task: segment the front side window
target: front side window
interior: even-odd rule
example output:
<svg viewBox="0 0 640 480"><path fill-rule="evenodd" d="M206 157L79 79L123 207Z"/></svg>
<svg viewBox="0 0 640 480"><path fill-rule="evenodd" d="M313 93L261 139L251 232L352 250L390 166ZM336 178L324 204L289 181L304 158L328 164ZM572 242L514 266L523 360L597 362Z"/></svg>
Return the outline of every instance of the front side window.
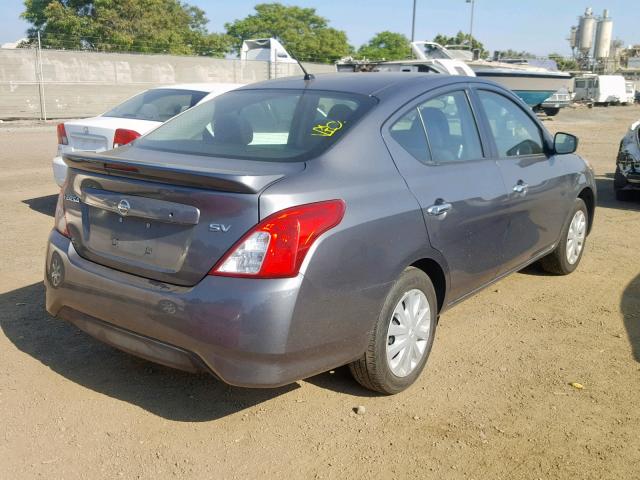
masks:
<svg viewBox="0 0 640 480"><path fill-rule="evenodd" d="M423 123L425 127L433 161L437 163L476 160L482 158L483 154L480 139L474 117L465 93L460 91L445 94L429 100L418 107Z"/></svg>
<svg viewBox="0 0 640 480"><path fill-rule="evenodd" d="M362 95L312 90L284 90L276 89L248 90L233 91L217 97L198 106L168 122L136 142L137 147L180 153L266 161L290 161L305 160L317 155L333 144L351 128L376 102L373 98Z"/></svg>
<svg viewBox="0 0 640 480"><path fill-rule="evenodd" d="M152 89L135 96L102 115L108 117L127 118L160 122L164 122L176 115L194 106L208 94L205 92L180 89Z"/></svg>
<svg viewBox="0 0 640 480"><path fill-rule="evenodd" d="M541 132L536 124L516 103L502 95L484 90L479 90L478 94L489 122L492 134L496 144L500 158L528 155L536 155L544 152Z"/></svg>

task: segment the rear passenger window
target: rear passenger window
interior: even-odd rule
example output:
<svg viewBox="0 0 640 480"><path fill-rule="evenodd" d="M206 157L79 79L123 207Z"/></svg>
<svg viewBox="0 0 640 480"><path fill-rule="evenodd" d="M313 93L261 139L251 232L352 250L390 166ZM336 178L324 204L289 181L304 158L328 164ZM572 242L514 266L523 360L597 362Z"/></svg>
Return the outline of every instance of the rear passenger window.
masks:
<svg viewBox="0 0 640 480"><path fill-rule="evenodd" d="M488 91L480 90L478 94L487 116L500 158L517 156L542 154L544 150L541 133L534 121L516 104L511 100L499 94Z"/></svg>
<svg viewBox="0 0 640 480"><path fill-rule="evenodd" d="M436 97L420 105L418 109L425 127L433 161L441 163L481 159L483 155L480 139L475 121L466 94L461 90Z"/></svg>
<svg viewBox="0 0 640 480"><path fill-rule="evenodd" d="M390 134L394 140L416 159L427 164L430 160L429 149L424 129L417 108L414 108L396 122L390 129Z"/></svg>

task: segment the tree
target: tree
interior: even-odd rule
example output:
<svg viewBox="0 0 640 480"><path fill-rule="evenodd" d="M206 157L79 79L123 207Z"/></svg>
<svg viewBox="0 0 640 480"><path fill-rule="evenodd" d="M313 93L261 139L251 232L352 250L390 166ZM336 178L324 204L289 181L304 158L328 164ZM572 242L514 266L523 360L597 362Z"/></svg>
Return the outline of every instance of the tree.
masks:
<svg viewBox="0 0 640 480"><path fill-rule="evenodd" d="M555 61L557 65L559 70L564 71L576 71L581 70L576 60L571 58L566 58L557 53L552 53L548 55L549 59Z"/></svg>
<svg viewBox="0 0 640 480"><path fill-rule="evenodd" d="M206 26L208 21L203 10L176 0L24 0L26 10L21 16L33 25L27 32L32 42L40 30L43 46L51 48L87 49L113 51L159 52L177 54L204 54L214 56L223 56L230 49L231 39L224 35L207 33Z"/></svg>
<svg viewBox="0 0 640 480"><path fill-rule="evenodd" d="M367 44L360 47L357 53L358 57L366 58L370 60L401 60L411 57L411 50L408 38L402 34L388 31L384 31L376 34Z"/></svg>
<svg viewBox="0 0 640 480"><path fill-rule="evenodd" d="M240 51L243 41L254 38L274 38L280 41L291 54L300 60L323 62L333 62L354 51L348 43L346 33L328 26L328 20L317 14L315 8L303 8L295 6L286 6L279 3L257 4L254 8L256 13L230 23L225 24L227 34L233 38L233 47L236 52Z"/></svg>
<svg viewBox="0 0 640 480"><path fill-rule="evenodd" d="M480 51L480 56L484 56L485 53L487 53L484 48L483 44L474 37L470 37L470 35L459 30L456 35L452 37L441 34L436 35L436 37L432 41L443 46L451 45L460 46L465 46L468 48L470 39L471 43L472 50L479 49Z"/></svg>

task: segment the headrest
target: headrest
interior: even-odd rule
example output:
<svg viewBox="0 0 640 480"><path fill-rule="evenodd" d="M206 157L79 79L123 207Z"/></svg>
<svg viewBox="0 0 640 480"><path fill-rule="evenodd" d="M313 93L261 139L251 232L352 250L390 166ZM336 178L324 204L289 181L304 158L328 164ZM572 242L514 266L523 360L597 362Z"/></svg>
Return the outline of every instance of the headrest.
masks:
<svg viewBox="0 0 640 480"><path fill-rule="evenodd" d="M235 114L222 114L215 120L214 127L214 138L216 143L221 143L237 145L247 145L251 143L253 139L253 129L250 123L245 118Z"/></svg>
<svg viewBox="0 0 640 480"><path fill-rule="evenodd" d="M149 120L153 120L157 121L159 116L159 110L155 105L151 104L145 104L140 108L139 113L142 119Z"/></svg>
<svg viewBox="0 0 640 480"><path fill-rule="evenodd" d="M343 122L347 120L352 116L353 112L351 108L344 104L335 104L329 111L327 117L330 120L335 120Z"/></svg>
<svg viewBox="0 0 640 480"><path fill-rule="evenodd" d="M427 107L420 110L422 115L423 120L427 129L431 143L437 146L445 145L448 141L450 136L449 123L444 113L439 109L432 107Z"/></svg>

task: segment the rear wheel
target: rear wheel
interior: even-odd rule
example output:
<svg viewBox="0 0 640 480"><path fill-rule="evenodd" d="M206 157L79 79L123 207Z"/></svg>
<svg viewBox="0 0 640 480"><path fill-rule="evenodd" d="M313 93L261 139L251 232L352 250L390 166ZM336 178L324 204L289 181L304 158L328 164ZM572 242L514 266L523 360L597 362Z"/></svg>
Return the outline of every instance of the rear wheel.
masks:
<svg viewBox="0 0 640 480"><path fill-rule="evenodd" d="M560 111L560 108L554 108L550 107L548 108L543 108L544 113L548 116L553 116L557 115Z"/></svg>
<svg viewBox="0 0 640 480"><path fill-rule="evenodd" d="M551 273L562 275L566 275L573 272L577 267L581 259L585 245L589 219L588 215L588 211L583 200L579 198L575 200L574 207L568 221L563 230L561 240L555 250L540 261L543 269Z"/></svg>
<svg viewBox="0 0 640 480"><path fill-rule="evenodd" d="M387 296L379 317L370 335L368 348L362 358L350 364L350 369L353 376L365 388L387 394L395 394L407 388L417 379L424 367L432 347L435 332L437 312L437 300L433 286L428 276L418 268L410 267L404 271Z"/></svg>

